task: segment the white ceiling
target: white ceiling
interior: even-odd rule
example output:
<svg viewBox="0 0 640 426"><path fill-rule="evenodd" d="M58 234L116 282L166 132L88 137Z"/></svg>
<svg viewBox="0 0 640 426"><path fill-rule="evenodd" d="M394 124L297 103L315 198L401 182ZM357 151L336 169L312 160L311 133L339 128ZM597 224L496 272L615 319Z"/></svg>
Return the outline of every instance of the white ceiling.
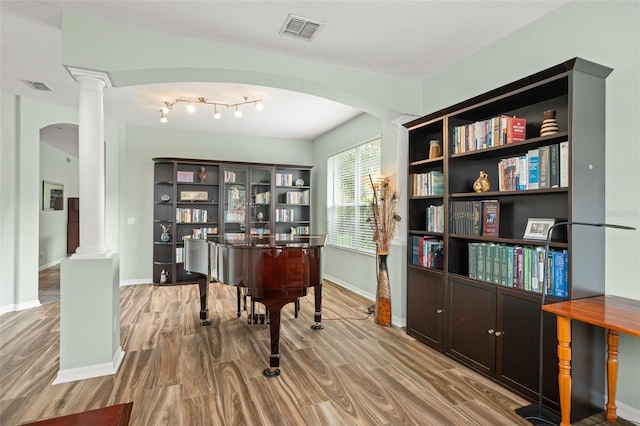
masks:
<svg viewBox="0 0 640 426"><path fill-rule="evenodd" d="M253 48L420 81L428 78L550 12L570 0L517 0L345 1L148 1L59 1L55 0L23 1L1 0L0 5L0 87L5 92L76 108L78 103L78 86L61 64L61 12L68 12L166 32ZM222 133L311 140L360 114L359 110L329 100L285 90L229 83L174 83L107 89L104 96L105 116L120 122L145 126L159 126ZM243 108L243 117L236 120L228 109L221 120L213 120L211 108L192 115L173 110L166 125L159 123L160 101L199 96L226 103L237 103L245 96L263 98L265 110L260 113L249 107ZM312 42L279 35L279 31L289 13L324 22ZM38 92L26 85L23 80L45 82L54 92Z"/></svg>

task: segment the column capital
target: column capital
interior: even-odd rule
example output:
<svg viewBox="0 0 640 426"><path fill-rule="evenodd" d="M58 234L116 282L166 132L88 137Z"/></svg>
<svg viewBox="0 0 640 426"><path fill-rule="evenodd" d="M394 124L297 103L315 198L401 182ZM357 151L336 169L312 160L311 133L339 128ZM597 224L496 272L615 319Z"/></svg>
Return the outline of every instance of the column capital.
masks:
<svg viewBox="0 0 640 426"><path fill-rule="evenodd" d="M72 67L65 67L75 80L79 82L78 78L82 78L84 77L89 78L103 82L106 88L111 88L113 86L109 77L108 73L97 71L91 70Z"/></svg>

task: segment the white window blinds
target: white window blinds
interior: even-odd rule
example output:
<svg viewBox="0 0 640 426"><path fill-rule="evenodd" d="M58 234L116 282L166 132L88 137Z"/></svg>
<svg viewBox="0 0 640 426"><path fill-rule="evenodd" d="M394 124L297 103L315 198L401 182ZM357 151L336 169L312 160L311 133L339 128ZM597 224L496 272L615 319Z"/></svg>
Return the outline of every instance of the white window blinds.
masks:
<svg viewBox="0 0 640 426"><path fill-rule="evenodd" d="M327 192L328 244L367 253L375 254L375 245L372 240L373 234L372 225L366 220L370 215L369 203L373 195L368 182L368 175L380 175L380 140L376 139L329 157L327 165Z"/></svg>

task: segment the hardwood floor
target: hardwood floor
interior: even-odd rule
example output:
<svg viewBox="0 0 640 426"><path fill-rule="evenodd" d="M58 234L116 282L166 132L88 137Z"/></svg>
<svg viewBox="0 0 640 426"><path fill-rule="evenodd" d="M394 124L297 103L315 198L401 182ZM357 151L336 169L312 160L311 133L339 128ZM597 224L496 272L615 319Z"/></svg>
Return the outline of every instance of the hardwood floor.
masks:
<svg viewBox="0 0 640 426"><path fill-rule="evenodd" d="M323 331L310 330L313 319L313 295L302 298L300 318L293 318L293 307L289 305L283 309L281 335L281 377L265 378L261 371L268 365L269 341L268 325L247 325L246 317L236 318L236 294L234 288L218 284L209 286L211 326L200 326L197 285L170 286L138 285L121 288L121 342L126 355L118 374L69 383L50 385L57 374L59 359L59 302L54 301L29 310L8 313L0 317L0 425L14 425L132 401L131 425L488 425L527 424L513 412L528 402L450 359L407 336L403 329L376 326L364 311L372 302L328 282L323 288ZM601 414L578 423L582 425L606 424Z"/></svg>

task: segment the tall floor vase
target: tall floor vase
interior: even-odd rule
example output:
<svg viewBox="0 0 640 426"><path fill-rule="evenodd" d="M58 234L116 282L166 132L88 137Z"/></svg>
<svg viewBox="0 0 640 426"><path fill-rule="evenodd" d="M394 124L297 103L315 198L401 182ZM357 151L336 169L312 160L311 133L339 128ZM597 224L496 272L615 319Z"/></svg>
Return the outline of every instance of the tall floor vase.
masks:
<svg viewBox="0 0 640 426"><path fill-rule="evenodd" d="M375 314L375 323L384 326L391 326L391 309L389 276L387 266L387 254L378 254L378 270L376 295Z"/></svg>

